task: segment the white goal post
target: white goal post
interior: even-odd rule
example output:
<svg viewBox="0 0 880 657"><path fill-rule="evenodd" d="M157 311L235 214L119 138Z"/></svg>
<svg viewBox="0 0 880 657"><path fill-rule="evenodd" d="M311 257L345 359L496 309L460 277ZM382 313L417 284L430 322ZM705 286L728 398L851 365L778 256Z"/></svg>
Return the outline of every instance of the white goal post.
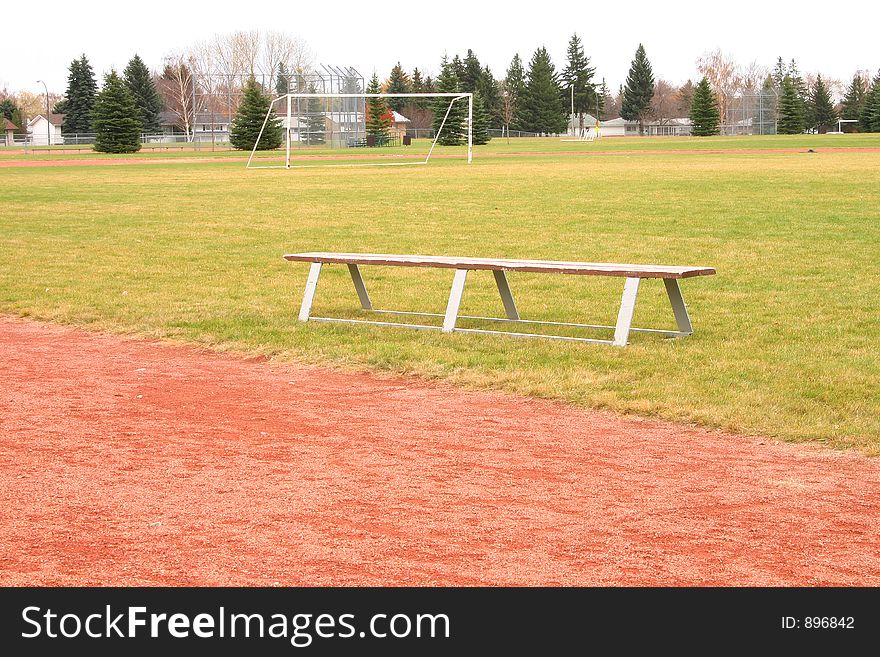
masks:
<svg viewBox="0 0 880 657"><path fill-rule="evenodd" d="M391 166L427 164L442 132L454 104L463 99L467 99L468 106L465 124L467 132L467 163L471 164L473 157L473 94L468 92L438 92L436 93L290 93L280 95L272 99L253 148L247 161L246 168L300 168L322 166ZM348 115L350 121L352 113L357 124L366 120L366 100L370 98L449 98L449 104L424 160L401 162L383 162L332 164L323 165L315 164L291 164L291 147L294 115L293 110L295 103L298 107L301 100L354 100L354 110L349 107L337 112L331 111L326 114ZM275 112L285 126L285 157L284 164L266 164L254 163L254 156L272 112L280 103L282 112ZM356 103L363 99L363 104Z"/></svg>

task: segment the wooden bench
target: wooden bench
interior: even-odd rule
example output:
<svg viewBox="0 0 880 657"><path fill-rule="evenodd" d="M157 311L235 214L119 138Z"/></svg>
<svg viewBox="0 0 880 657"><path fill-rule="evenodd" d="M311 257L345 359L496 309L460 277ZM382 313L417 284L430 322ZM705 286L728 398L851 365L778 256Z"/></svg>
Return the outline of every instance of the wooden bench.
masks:
<svg viewBox="0 0 880 657"><path fill-rule="evenodd" d="M509 335L523 337L540 337L625 346L631 331L660 333L670 338L690 335L693 330L677 279L716 274L714 268L529 260L442 257L436 256L340 253L316 252L284 255L286 261L311 263L305 291L298 320L373 324L423 329ZM509 272L548 273L594 276L609 276L626 278L616 325L610 326L527 320L521 318L505 274ZM424 313L373 309L360 269L361 265L424 267L454 269L455 273L445 313ZM507 318L460 316L469 319L615 330L613 340L605 340L553 335L456 328L462 296L468 271L492 270ZM413 324L319 317L311 317L311 309L321 269L324 264L343 264L347 266L363 310L386 314L443 317L442 327ZM632 328L632 320L641 279L662 279L672 307L678 330Z"/></svg>

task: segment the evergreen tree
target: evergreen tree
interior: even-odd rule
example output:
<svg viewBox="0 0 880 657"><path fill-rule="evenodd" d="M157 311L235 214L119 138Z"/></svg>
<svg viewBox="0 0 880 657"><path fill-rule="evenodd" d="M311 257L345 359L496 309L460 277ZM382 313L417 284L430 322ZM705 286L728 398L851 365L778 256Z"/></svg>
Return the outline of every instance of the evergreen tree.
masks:
<svg viewBox="0 0 880 657"><path fill-rule="evenodd" d="M603 76L598 95L598 115L595 117L600 120L604 120L607 118L609 109L614 106L614 102L604 77Z"/></svg>
<svg viewBox="0 0 880 657"><path fill-rule="evenodd" d="M425 82L422 77L421 71L416 67L413 71L411 79L411 89L413 93L428 93ZM409 103L416 108L422 110L427 109L429 104L428 99L422 98L412 98Z"/></svg>
<svg viewBox="0 0 880 657"><path fill-rule="evenodd" d="M497 129L501 127L500 96L499 97L498 83L495 79L489 67L485 66L482 70L480 79L477 89L481 96L489 121L489 127Z"/></svg>
<svg viewBox="0 0 880 657"><path fill-rule="evenodd" d="M412 93L411 81L398 60L398 63L392 68L387 89L387 93ZM408 98L388 98L388 106L397 112L401 112L407 103Z"/></svg>
<svg viewBox="0 0 880 657"><path fill-rule="evenodd" d="M25 131L25 126L26 122L20 107L16 106L11 119L10 120L20 131Z"/></svg>
<svg viewBox="0 0 880 657"><path fill-rule="evenodd" d="M164 106L161 98L153 82L150 72L140 57L136 53L124 70L124 82L134 99L140 115L143 133L154 134L160 132L160 113Z"/></svg>
<svg viewBox="0 0 880 657"><path fill-rule="evenodd" d="M832 101L830 91L819 74L817 78L811 94L810 103L811 108L810 117L811 119L809 127L819 130L826 129L834 125L838 118L834 105Z"/></svg>
<svg viewBox="0 0 880 657"><path fill-rule="evenodd" d="M716 97L710 86L707 78L703 77L694 90L690 110L690 117L692 124L692 135L697 136L710 136L719 134L720 116Z"/></svg>
<svg viewBox="0 0 880 657"><path fill-rule="evenodd" d="M467 54L462 63L461 78L461 91L473 93L477 91L481 82L482 72L482 67L476 55L472 49L468 49Z"/></svg>
<svg viewBox="0 0 880 657"><path fill-rule="evenodd" d="M441 97L434 102L433 111L434 116L433 125L435 134L439 133L438 143L442 145L458 145L463 143L466 138L467 103L465 99L456 100L450 105L451 98ZM444 55L441 64L441 71L436 83L437 91L442 93L457 92L461 91L460 84L455 65ZM444 125L441 132L440 125Z"/></svg>
<svg viewBox="0 0 880 657"><path fill-rule="evenodd" d="M652 98L654 94L654 79L651 65L647 57L643 45L639 44L628 74L624 90L621 115L624 119L631 121L638 121L640 135L644 135L644 119L650 110Z"/></svg>
<svg viewBox="0 0 880 657"><path fill-rule="evenodd" d="M473 102L473 123L472 134L473 144L481 145L489 142L491 138L488 131L489 129L490 118L486 109L484 101L481 93L478 91L474 93Z"/></svg>
<svg viewBox="0 0 880 657"><path fill-rule="evenodd" d="M0 103L0 116L11 121L16 109L16 105L11 98L4 98Z"/></svg>
<svg viewBox="0 0 880 657"><path fill-rule="evenodd" d="M796 94L801 106L801 112L803 116L804 126L811 125L808 121L811 117L812 108L809 105L809 90L806 82L800 73L795 60L793 59L789 62L788 73L788 77L790 78L795 89Z"/></svg>
<svg viewBox="0 0 880 657"><path fill-rule="evenodd" d="M284 95L291 92L290 89L291 86L290 81L290 75L284 62L279 62L275 84L275 90L278 95Z"/></svg>
<svg viewBox="0 0 880 657"><path fill-rule="evenodd" d="M525 73L520 57L517 53L513 58L505 76L504 83L505 90L508 95L507 103L513 108L513 115L511 123L508 127L522 131L521 100L523 96L526 84Z"/></svg>
<svg viewBox="0 0 880 657"><path fill-rule="evenodd" d="M880 89L878 89L876 93L872 97L867 118L872 132L880 132Z"/></svg>
<svg viewBox="0 0 880 657"><path fill-rule="evenodd" d="M562 100L562 91L558 82L555 68L545 47L536 50L530 62L526 85L521 98L519 99L522 128L528 131L547 134L558 134L564 132L568 123L566 108Z"/></svg>
<svg viewBox="0 0 880 657"><path fill-rule="evenodd" d="M263 93L262 87L257 82L254 76L250 76L243 89L241 102L230 128L230 143L234 148L242 150L252 150L256 146L256 150L269 150L277 148L282 144L284 133L284 126L275 113L274 109L270 110L270 100ZM264 120L266 123L262 135L256 143Z"/></svg>
<svg viewBox="0 0 880 657"><path fill-rule="evenodd" d="M849 120L859 120L865 101L865 81L857 72L847 89L845 96L842 102L842 107L841 118Z"/></svg>
<svg viewBox="0 0 880 657"><path fill-rule="evenodd" d="M872 87L874 94L870 106L869 119L871 122L873 132L880 132L880 70L878 73L873 80Z"/></svg>
<svg viewBox="0 0 880 657"><path fill-rule="evenodd" d="M366 130L368 136L374 136L377 140L377 145L388 137L391 125L391 119L390 110L384 98L367 98L367 105ZM378 77L375 70L366 90L368 94L380 93L380 85Z"/></svg>
<svg viewBox="0 0 880 657"><path fill-rule="evenodd" d="M790 76L786 76L783 81L782 92L780 97L778 125L777 130L779 134L802 134L804 131L804 109L803 104L799 96L794 82Z"/></svg>
<svg viewBox="0 0 880 657"><path fill-rule="evenodd" d="M65 96L68 103L63 125L63 133L88 133L93 131L92 112L97 92L97 85L92 68L84 53L79 60L74 59L69 68L68 87Z"/></svg>
<svg viewBox="0 0 880 657"><path fill-rule="evenodd" d="M306 134L306 142L308 145L325 144L326 123L323 103L320 98L309 98L307 104L307 114L305 122ZM308 86L308 93L318 93L313 83Z"/></svg>
<svg viewBox="0 0 880 657"><path fill-rule="evenodd" d="M786 73L785 65L782 56L779 56L772 72L771 75L774 85L777 90L781 90Z"/></svg>
<svg viewBox="0 0 880 657"><path fill-rule="evenodd" d="M569 41L567 55L567 65L560 75L568 94L569 101L573 98L574 112L578 118L578 127L581 133L584 129L585 114L590 112L595 113L597 109L597 100L596 91L592 79L596 69L589 66L591 60L585 54L580 38L575 33ZM574 90L572 98L571 91L572 87ZM571 110L571 102L568 106Z"/></svg>
<svg viewBox="0 0 880 657"><path fill-rule="evenodd" d="M413 93L424 93L424 83L421 71L417 68L414 68L411 78L411 88Z"/></svg>
<svg viewBox="0 0 880 657"><path fill-rule="evenodd" d="M342 83L342 93L351 94L359 94L364 92L362 84L362 78L355 75L344 76Z"/></svg>
<svg viewBox="0 0 880 657"><path fill-rule="evenodd" d="M94 150L99 152L114 153L132 153L141 149L140 136L142 128L139 110L134 97L116 71L112 70L105 76L103 89L95 96L92 114L92 122L96 135Z"/></svg>
<svg viewBox="0 0 880 657"><path fill-rule="evenodd" d="M788 76L791 78L796 90L802 99L808 97L808 89L805 81L799 72L799 68L794 58L789 62L788 71Z"/></svg>
<svg viewBox="0 0 880 657"><path fill-rule="evenodd" d="M873 79L870 90L866 93L864 103L859 117L860 123L860 127L867 132L880 132L880 70Z"/></svg>
<svg viewBox="0 0 880 657"><path fill-rule="evenodd" d="M466 71L464 63L457 54L451 62L452 67L455 74L459 82L459 86L461 91L465 91L462 87L466 75Z"/></svg>
<svg viewBox="0 0 880 657"><path fill-rule="evenodd" d="M437 91L437 83L430 75L425 77L424 83L424 93L433 93Z"/></svg>
<svg viewBox="0 0 880 657"><path fill-rule="evenodd" d="M66 99L62 99L55 103L52 109L52 113L57 114L65 114L69 105L68 101Z"/></svg>

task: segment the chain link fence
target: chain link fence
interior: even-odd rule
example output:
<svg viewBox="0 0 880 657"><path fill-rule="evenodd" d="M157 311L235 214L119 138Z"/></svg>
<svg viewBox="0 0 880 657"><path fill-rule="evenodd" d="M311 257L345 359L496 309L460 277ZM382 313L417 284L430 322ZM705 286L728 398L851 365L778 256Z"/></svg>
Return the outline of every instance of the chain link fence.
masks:
<svg viewBox="0 0 880 657"><path fill-rule="evenodd" d="M721 134L729 136L742 135L777 135L778 95L774 89L769 88L754 92L740 93L733 97L725 113L720 130Z"/></svg>

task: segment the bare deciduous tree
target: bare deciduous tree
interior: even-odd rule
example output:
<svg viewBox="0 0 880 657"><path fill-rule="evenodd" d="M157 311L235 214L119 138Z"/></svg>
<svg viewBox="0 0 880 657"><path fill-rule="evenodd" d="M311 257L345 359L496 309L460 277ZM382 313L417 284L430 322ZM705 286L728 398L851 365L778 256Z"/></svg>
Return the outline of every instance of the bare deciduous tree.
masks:
<svg viewBox="0 0 880 657"><path fill-rule="evenodd" d="M759 91L763 86L764 82L771 71L768 67L761 65L757 61L753 61L741 68L740 77L740 85L742 90L754 93Z"/></svg>
<svg viewBox="0 0 880 657"><path fill-rule="evenodd" d="M654 95L651 100L651 113L655 119L661 124L665 124L674 118L679 118L677 112L677 95L678 89L671 83L660 78L655 85Z"/></svg>
<svg viewBox="0 0 880 657"><path fill-rule="evenodd" d="M623 85L620 85L616 94L611 99L612 103L607 103L605 111L606 116L606 120L620 117L623 100Z"/></svg>
<svg viewBox="0 0 880 657"><path fill-rule="evenodd" d="M725 121L734 96L740 89L742 85L742 74L738 65L732 58L726 55L719 48L712 52L706 53L697 60L697 67L700 73L707 78L716 96L722 123Z"/></svg>
<svg viewBox="0 0 880 657"><path fill-rule="evenodd" d="M502 80L499 84L499 111L502 122L504 124L507 135L508 143L510 137L509 133L511 124L515 115L516 107L516 99L515 95L511 90L507 80Z"/></svg>
<svg viewBox="0 0 880 657"><path fill-rule="evenodd" d="M22 117L26 122L38 115L44 115L46 112L46 100L44 95L40 94L35 94L28 91L20 91L14 94L14 99L15 103L21 111Z"/></svg>
<svg viewBox="0 0 880 657"><path fill-rule="evenodd" d="M240 31L224 34L216 34L213 39L217 55L218 73L230 76L240 76L245 77L257 74L257 63L259 58L261 37L259 31L252 30L250 31Z"/></svg>
<svg viewBox="0 0 880 657"><path fill-rule="evenodd" d="M195 95L193 72L195 65L194 57L190 53L180 52L166 57L163 72L158 81L159 90L163 97L167 108L175 114L178 120L178 125L183 128L188 142L193 139L192 131L195 112Z"/></svg>
<svg viewBox="0 0 880 657"><path fill-rule="evenodd" d="M303 74L311 70L314 64L314 56L304 41L298 37L285 33L269 31L263 37L263 44L259 62L260 69L271 85L281 63L288 72Z"/></svg>
<svg viewBox="0 0 880 657"><path fill-rule="evenodd" d="M298 37L282 32L269 31L264 33L256 30L251 30L215 35L210 43L214 51L214 73L243 79L249 76L260 76L260 80L267 88L274 86L275 78L281 64L290 73L301 73L310 71L313 65L313 55L305 42Z"/></svg>
<svg viewBox="0 0 880 657"><path fill-rule="evenodd" d="M249 76L255 76L268 92L273 87L281 65L291 74L301 77L313 68L313 56L303 39L281 32L250 30L214 35L211 39L194 43L185 50L173 53L166 58L163 73L157 81L169 109L177 115L180 127L192 138L192 126L195 114L201 111L226 116L228 121L237 110L241 89Z"/></svg>

